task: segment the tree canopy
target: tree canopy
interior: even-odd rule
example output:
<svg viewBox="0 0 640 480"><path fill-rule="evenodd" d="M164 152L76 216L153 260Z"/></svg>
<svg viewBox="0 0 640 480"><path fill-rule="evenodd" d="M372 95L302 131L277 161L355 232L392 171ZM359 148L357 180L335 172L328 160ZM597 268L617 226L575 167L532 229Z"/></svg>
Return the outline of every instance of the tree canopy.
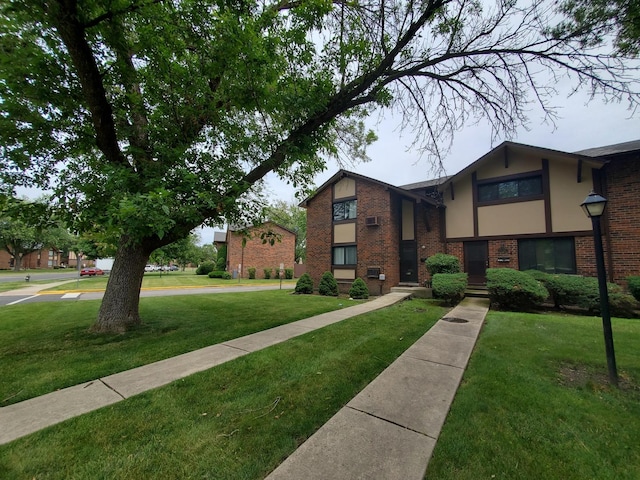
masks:
<svg viewBox="0 0 640 480"><path fill-rule="evenodd" d="M497 134L508 136L526 120L531 103L538 103L549 118L554 119L554 85L562 75L606 100L639 104L637 65L584 41L584 32L569 27L557 28L556 2L448 0L364 0L353 2L322 0L267 1L205 0L12 0L0 5L0 133L1 189L9 194L17 184L52 190L52 204L76 232L95 231L117 246L116 259L95 327L99 331L120 331L139 323L138 300L144 267L153 250L185 237L199 224L248 224L259 212L259 188L266 174L272 171L297 188L305 188L330 158L365 160L366 146L376 138L364 128L363 120L374 107L398 108L419 145L440 162L456 131L466 124L485 118Z"/></svg>

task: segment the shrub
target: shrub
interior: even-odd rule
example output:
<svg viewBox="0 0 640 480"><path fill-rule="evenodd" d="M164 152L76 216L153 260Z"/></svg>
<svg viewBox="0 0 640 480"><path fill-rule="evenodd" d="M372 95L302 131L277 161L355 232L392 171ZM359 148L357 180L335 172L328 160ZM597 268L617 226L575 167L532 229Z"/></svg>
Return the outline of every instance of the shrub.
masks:
<svg viewBox="0 0 640 480"><path fill-rule="evenodd" d="M549 275L548 273L539 270L533 269L529 270L527 270L524 272L531 276L536 280L540 281L544 284L545 281Z"/></svg>
<svg viewBox="0 0 640 480"><path fill-rule="evenodd" d="M549 295L545 287L539 282L524 272L508 268L491 268L486 271L487 279L487 287L492 304L497 303L501 308L509 310L530 310L541 304Z"/></svg>
<svg viewBox="0 0 640 480"><path fill-rule="evenodd" d="M549 293L550 297L556 308L560 308L561 306L578 305L582 304L593 292L597 292L598 287L597 282L593 282L594 279L570 275L558 274L553 275L547 275L542 281Z"/></svg>
<svg viewBox="0 0 640 480"><path fill-rule="evenodd" d="M638 301L640 301L640 276L631 276L627 278L628 286L628 288L632 296Z"/></svg>
<svg viewBox="0 0 640 480"><path fill-rule="evenodd" d="M248 278L251 279L255 279L256 277L256 268L254 267L250 267L247 269L248 273Z"/></svg>
<svg viewBox="0 0 640 480"><path fill-rule="evenodd" d="M270 279L271 277L272 271L269 267L269 269L265 268L264 270L263 268L264 275L264 279Z"/></svg>
<svg viewBox="0 0 640 480"><path fill-rule="evenodd" d="M352 284L349 292L349 296L354 299L366 299L369 297L369 293L368 288L365 282L362 278L356 278Z"/></svg>
<svg viewBox="0 0 640 480"><path fill-rule="evenodd" d="M214 269L220 271L222 271L226 269L227 246L226 245L222 245L218 251L217 254L217 260L216 260Z"/></svg>
<svg viewBox="0 0 640 480"><path fill-rule="evenodd" d="M433 295L437 298L445 300L448 304L452 306L460 302L464 297L464 293L468 284L468 277L466 273L438 273L433 276L432 281Z"/></svg>
<svg viewBox="0 0 640 480"><path fill-rule="evenodd" d="M460 264L459 259L455 256L442 253L438 253L426 259L426 266L428 271L432 276L439 273L460 273Z"/></svg>
<svg viewBox="0 0 640 480"><path fill-rule="evenodd" d="M228 280L232 278L232 276L229 272L223 271L215 270L213 271L212 271L208 274L209 278L219 278L223 279Z"/></svg>
<svg viewBox="0 0 640 480"><path fill-rule="evenodd" d="M288 279L293 279L294 273L294 269L290 268L286 268L285 271L285 278Z"/></svg>
<svg viewBox="0 0 640 480"><path fill-rule="evenodd" d="M319 294L326 296L338 296L338 286L336 281L332 273L328 271L325 271L322 276L319 285Z"/></svg>
<svg viewBox="0 0 640 480"><path fill-rule="evenodd" d="M300 294L313 294L313 281L308 273L304 273L298 280L295 287L295 293Z"/></svg>
<svg viewBox="0 0 640 480"><path fill-rule="evenodd" d="M211 262L205 262L198 266L196 270L196 275L207 275L214 270L215 270L215 263Z"/></svg>
<svg viewBox="0 0 640 480"><path fill-rule="evenodd" d="M611 315L618 317L629 318L637 318L637 312L640 307L637 300L633 296L620 291L609 293L609 303Z"/></svg>

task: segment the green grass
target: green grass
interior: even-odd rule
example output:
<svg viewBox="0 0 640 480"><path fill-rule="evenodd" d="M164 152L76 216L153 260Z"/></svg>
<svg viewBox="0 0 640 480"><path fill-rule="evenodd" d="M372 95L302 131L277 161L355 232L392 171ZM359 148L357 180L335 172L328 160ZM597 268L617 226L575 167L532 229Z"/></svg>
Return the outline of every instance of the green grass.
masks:
<svg viewBox="0 0 640 480"><path fill-rule="evenodd" d="M431 480L500 479L615 480L640 478L640 320L613 319L613 326L617 363L622 382L620 390L608 386L602 326L600 318L588 317L490 312L430 462L426 477Z"/></svg>
<svg viewBox="0 0 640 480"><path fill-rule="evenodd" d="M124 335L100 335L88 333L88 327L94 322L99 306L99 301L22 304L2 307L2 319L0 323L0 407L69 386L217 343L346 306L345 300L331 297L293 295L284 290L204 295L175 296L159 298L141 298L140 311L144 325Z"/></svg>
<svg viewBox="0 0 640 480"><path fill-rule="evenodd" d="M185 272L180 271L174 272L146 272L143 278L142 288L200 287L207 287L211 286L220 287L274 285L279 285L280 281L277 279L266 280L260 279L248 280L250 279L233 279L229 280L217 279L212 279L205 275L195 275L194 270L192 269ZM105 290L108 277L107 275L85 278L77 285L73 282L53 287L46 291L70 291ZM283 288L294 288L296 280L282 280Z"/></svg>
<svg viewBox="0 0 640 480"><path fill-rule="evenodd" d="M9 480L26 478L53 479L86 478L101 479L211 478L216 479L261 479L274 468L426 331L445 311L425 301L415 300L341 322L246 356L111 406L64 422L0 447L0 478ZM294 297L308 302L312 297Z"/></svg>
<svg viewBox="0 0 640 480"><path fill-rule="evenodd" d="M5 292L35 285L43 285L54 282L51 280L45 280L25 282L23 279L22 281L4 282L0 283L0 292Z"/></svg>

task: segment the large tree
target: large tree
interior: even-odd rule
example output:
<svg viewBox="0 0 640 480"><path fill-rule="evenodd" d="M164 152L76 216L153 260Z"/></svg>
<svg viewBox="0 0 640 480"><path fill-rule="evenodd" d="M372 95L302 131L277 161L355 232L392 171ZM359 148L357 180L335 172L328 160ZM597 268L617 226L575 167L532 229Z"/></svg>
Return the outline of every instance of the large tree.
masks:
<svg viewBox="0 0 640 480"><path fill-rule="evenodd" d="M146 262L153 250L185 237L199 224L248 224L259 209L252 199L266 174L272 171L298 188L306 186L330 156L364 160L366 145L375 138L363 128L363 120L374 107L399 108L423 148L440 160L455 131L466 123L486 119L498 134L509 135L524 121L531 102L538 102L546 115L553 117L554 85L562 74L606 99L638 103L638 76L623 59L586 48L578 32L552 30L557 13L552 0L536 2L453 0L266 0L259 2L232 0L16 0L3 2L0 11L0 152L3 186L33 185L54 190L52 200L77 232L98 228L117 245L116 258L94 329L98 331L121 331L139 323L139 291Z"/></svg>

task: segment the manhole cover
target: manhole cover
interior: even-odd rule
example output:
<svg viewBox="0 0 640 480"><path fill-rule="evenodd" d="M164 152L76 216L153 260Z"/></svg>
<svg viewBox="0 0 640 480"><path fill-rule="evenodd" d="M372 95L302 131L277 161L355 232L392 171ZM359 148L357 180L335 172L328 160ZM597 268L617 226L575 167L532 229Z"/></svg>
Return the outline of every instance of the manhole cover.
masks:
<svg viewBox="0 0 640 480"><path fill-rule="evenodd" d="M445 317L441 319L443 320L452 323L468 323L468 320L455 317Z"/></svg>

